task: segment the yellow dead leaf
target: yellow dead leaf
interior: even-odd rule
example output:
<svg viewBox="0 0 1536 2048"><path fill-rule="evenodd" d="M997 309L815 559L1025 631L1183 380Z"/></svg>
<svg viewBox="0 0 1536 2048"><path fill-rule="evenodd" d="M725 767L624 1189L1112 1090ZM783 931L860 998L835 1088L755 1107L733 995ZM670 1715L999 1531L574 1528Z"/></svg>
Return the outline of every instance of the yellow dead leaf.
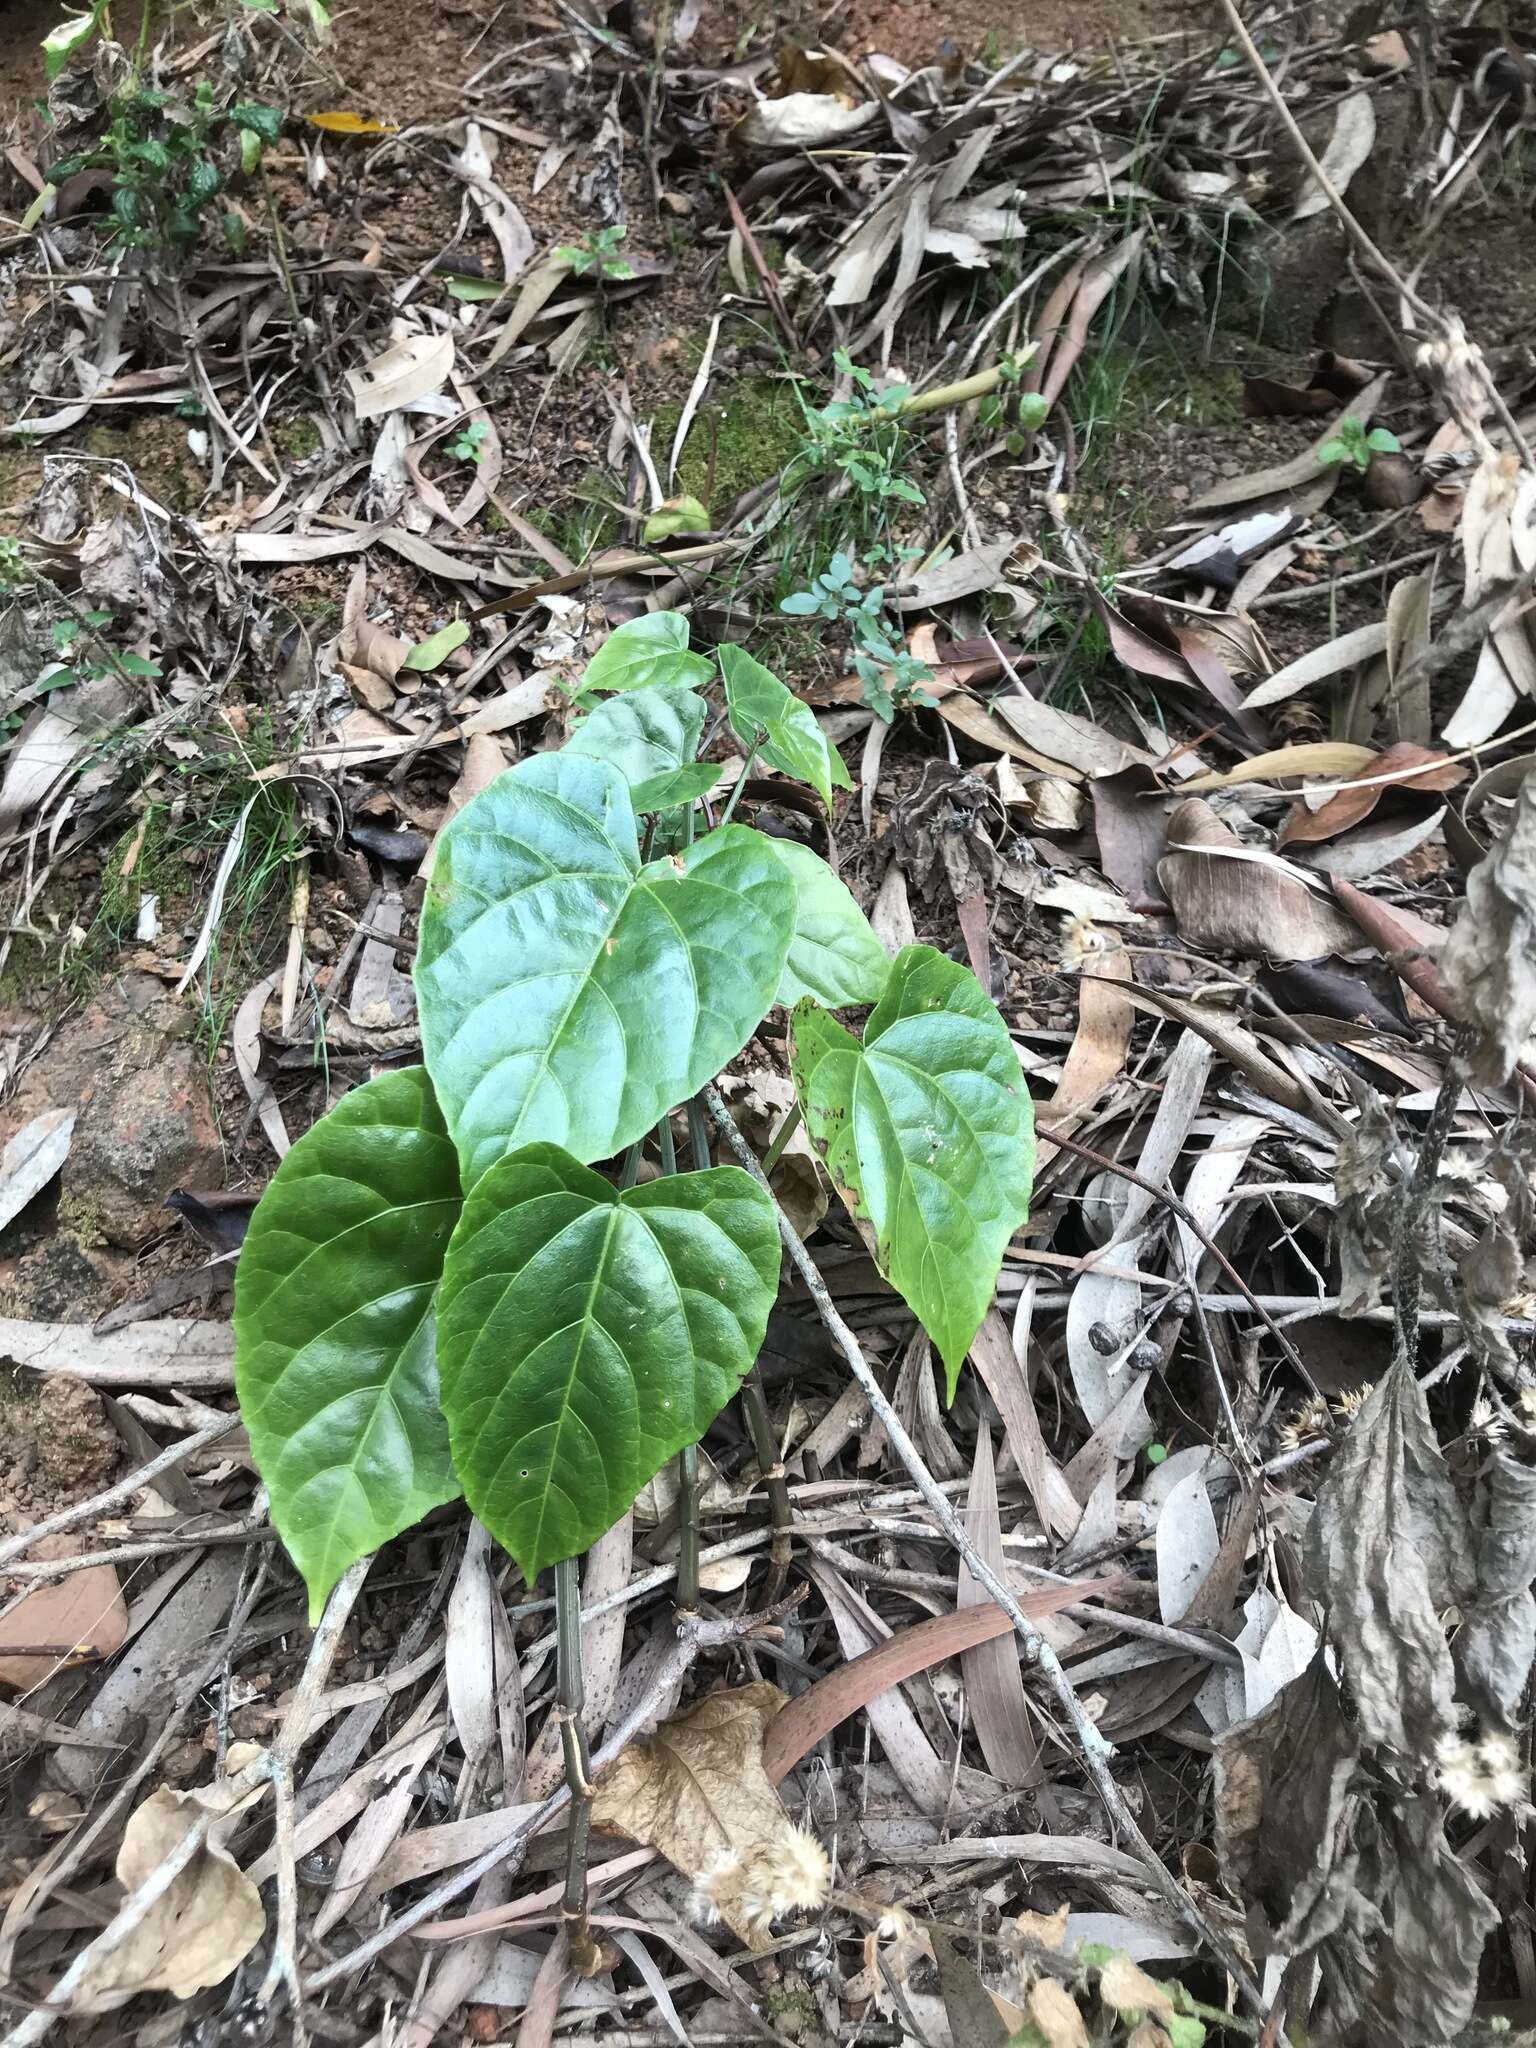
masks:
<svg viewBox="0 0 1536 2048"><path fill-rule="evenodd" d="M1116 1956L1105 1966L1100 1975L1099 1988L1102 2001L1121 2016L1152 2014L1159 2018L1172 2015L1174 2011L1172 1998L1164 1988L1127 1957Z"/></svg>
<svg viewBox="0 0 1536 2048"><path fill-rule="evenodd" d="M694 1881L702 1904L752 1948L766 1947L773 1920L792 1910L820 1906L830 1881L827 1858L817 1841L792 1825L763 1767L763 1734L786 1700L771 1684L760 1683L711 1695L684 1716L659 1728L649 1740L626 1749L595 1787L592 1820L596 1828L658 1849L680 1872Z"/></svg>
<svg viewBox="0 0 1536 2048"><path fill-rule="evenodd" d="M328 133L362 135L381 135L398 133L398 124L370 118L349 111L329 111L305 115L304 119L308 125Z"/></svg>
<svg viewBox="0 0 1536 2048"><path fill-rule="evenodd" d="M116 1862L116 1877L129 1893L143 1883L168 1859L208 1810L216 1816L204 1843L124 1943L105 1958L86 1983L74 2011L103 2012L117 2008L144 1991L166 1990L182 2001L227 1979L261 1939L265 1929L265 1914L257 1888L239 1868L223 1843L236 1818L265 1788L236 1800L227 1778L207 1787L182 1792L162 1785L130 1816Z"/></svg>
<svg viewBox="0 0 1536 2048"><path fill-rule="evenodd" d="M1051 1951L1059 1951L1064 1946L1070 1908L1064 1904L1049 1915L1026 1911L1019 1914L1015 1923L1018 1933L1026 1942Z"/></svg>
<svg viewBox="0 0 1536 2048"><path fill-rule="evenodd" d="M1080 2013L1070 1994L1063 1985L1052 1979L1042 1979L1031 1988L1028 2001L1029 2017L1044 2037L1049 2048L1089 2048L1089 2036Z"/></svg>

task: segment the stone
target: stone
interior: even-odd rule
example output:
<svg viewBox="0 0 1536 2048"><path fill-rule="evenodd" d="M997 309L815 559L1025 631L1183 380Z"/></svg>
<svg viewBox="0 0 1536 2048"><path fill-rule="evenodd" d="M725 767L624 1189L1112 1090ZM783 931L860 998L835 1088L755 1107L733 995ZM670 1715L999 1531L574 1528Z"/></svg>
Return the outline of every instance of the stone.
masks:
<svg viewBox="0 0 1536 2048"><path fill-rule="evenodd" d="M205 1061L188 1039L191 1014L152 976L123 972L97 990L84 1009L61 1026L0 1119L0 1144L43 1108L73 1106L79 1114L61 1179L59 1222L85 1246L101 1243L132 1249L168 1226L162 1203L174 1187L222 1185L224 1159Z"/></svg>

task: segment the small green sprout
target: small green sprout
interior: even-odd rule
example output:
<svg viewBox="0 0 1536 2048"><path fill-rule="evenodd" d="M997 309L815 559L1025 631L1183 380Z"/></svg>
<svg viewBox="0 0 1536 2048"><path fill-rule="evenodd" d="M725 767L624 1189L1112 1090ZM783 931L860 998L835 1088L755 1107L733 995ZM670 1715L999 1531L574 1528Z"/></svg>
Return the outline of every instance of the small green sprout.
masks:
<svg viewBox="0 0 1536 2048"><path fill-rule="evenodd" d="M1325 466L1349 466L1362 475L1368 471L1373 453L1401 453L1401 441L1387 428L1378 427L1367 430L1358 417L1347 413L1339 422L1337 433L1318 449L1318 460Z"/></svg>

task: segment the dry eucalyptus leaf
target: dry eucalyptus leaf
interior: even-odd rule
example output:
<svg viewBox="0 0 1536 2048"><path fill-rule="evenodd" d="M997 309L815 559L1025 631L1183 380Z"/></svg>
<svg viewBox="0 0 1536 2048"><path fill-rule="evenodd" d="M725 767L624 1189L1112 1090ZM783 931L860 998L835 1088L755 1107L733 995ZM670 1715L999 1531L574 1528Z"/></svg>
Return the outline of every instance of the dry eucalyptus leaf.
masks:
<svg viewBox="0 0 1536 2048"><path fill-rule="evenodd" d="M650 1739L625 1750L594 1788L593 1827L658 1849L683 1874L693 1879L704 1902L751 1948L765 1948L772 1918L794 1906L818 1904L825 1895L825 1853L792 1825L766 1773L762 1756L764 1732L786 1701L773 1685L761 1682L711 1695L682 1717L662 1725ZM815 1857L820 1856L820 1898L810 1895L817 1889Z"/></svg>
<svg viewBox="0 0 1536 2048"><path fill-rule="evenodd" d="M1352 949L1359 941L1355 927L1276 857L1246 848L1201 798L1189 798L1177 805L1168 822L1168 850L1157 866L1158 879L1173 908L1181 939L1194 945L1264 956L1277 961L1311 960Z"/></svg>
<svg viewBox="0 0 1536 2048"><path fill-rule="evenodd" d="M1174 2010L1173 2000L1164 1988L1127 1957L1115 1956L1101 1971L1098 1988L1102 2001L1122 2017L1138 2017L1149 2013L1159 2017L1171 2015Z"/></svg>
<svg viewBox="0 0 1536 2048"><path fill-rule="evenodd" d="M1503 832L1467 877L1466 902L1439 959L1441 977L1462 1019L1478 1028L1479 1038L1473 1061L1473 1077L1488 1086L1504 1083L1523 1054L1536 1026L1536 775L1535 771L1522 781Z"/></svg>
<svg viewBox="0 0 1536 2048"><path fill-rule="evenodd" d="M144 1991L166 1990L181 2001L224 1981L259 1942L265 1930L265 1914L257 1888L241 1871L222 1841L237 1816L260 1792L236 1802L227 1781L184 1793L163 1785L130 1816L116 1863L116 1877L128 1892L140 1886L168 1859L209 1810L216 1816L205 1843L129 1936L91 1975L76 2010L100 2012L115 2009Z"/></svg>
<svg viewBox="0 0 1536 2048"><path fill-rule="evenodd" d="M103 1662L122 1646L129 1632L127 1611L114 1565L102 1564L35 1586L0 1619L0 1683L24 1689L40 1684L67 1663L67 1652L78 1649ZM76 1554L85 1546L73 1535L40 1539L31 1550L37 1560ZM11 1646L56 1645L62 1654L26 1655Z"/></svg>
<svg viewBox="0 0 1536 2048"><path fill-rule="evenodd" d="M1344 98L1337 108L1334 128L1321 159L1322 168L1338 193L1344 192L1353 177L1370 157L1376 134L1376 119L1373 101L1369 93L1359 91ZM1300 221L1325 212L1332 202L1315 177L1309 179L1293 211L1293 220Z"/></svg>
<svg viewBox="0 0 1536 2048"><path fill-rule="evenodd" d="M358 420L369 419L403 408L440 389L453 369L455 353L454 336L449 332L406 336L362 366L344 373Z"/></svg>
<svg viewBox="0 0 1536 2048"><path fill-rule="evenodd" d="M1465 1517L1430 1421L1426 1398L1410 1370L1398 1359L1359 1409L1320 1489L1309 1533L1308 1587L1327 1613L1329 1633L1354 1697L1361 1745L1385 1747L1409 1759L1429 1759L1439 1739L1454 1725L1454 1673L1440 1613L1468 1595L1472 1581Z"/></svg>
<svg viewBox="0 0 1536 2048"><path fill-rule="evenodd" d="M1011 2031L974 1965L960 1954L946 1933L936 1926L928 1931L937 1968L944 2010L954 2048L1006 2048Z"/></svg>

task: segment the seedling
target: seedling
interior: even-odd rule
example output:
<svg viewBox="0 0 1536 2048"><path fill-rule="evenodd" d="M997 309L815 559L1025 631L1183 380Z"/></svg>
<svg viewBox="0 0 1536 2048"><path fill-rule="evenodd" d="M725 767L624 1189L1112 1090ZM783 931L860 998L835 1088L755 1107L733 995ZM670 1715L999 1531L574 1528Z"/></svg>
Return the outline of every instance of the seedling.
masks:
<svg viewBox="0 0 1536 2048"><path fill-rule="evenodd" d="M476 465L481 461L485 445L490 435L490 426L484 422L470 422L460 427L446 445L445 453L452 459L467 464Z"/></svg>
<svg viewBox="0 0 1536 2048"><path fill-rule="evenodd" d="M1034 1154L1030 1102L1004 1021L970 971L924 945L888 958L845 886L813 851L734 821L709 827L697 804L720 770L695 758L714 700L742 746L830 803L849 776L808 707L742 648L721 648L717 666L689 648L685 618L658 612L615 630L586 669L581 695L597 705L559 752L529 755L462 808L438 839L414 968L425 1062L360 1085L288 1152L255 1213L238 1269L235 1312L238 1400L279 1533L308 1585L312 1617L347 1566L461 1493L529 1580L591 1544L667 1459L695 1443L753 1365L778 1290L780 1235L772 1197L742 1169L712 1166L697 1135L690 1170L674 1173L673 1112L697 1099L776 1007L787 1013L790 1069L807 1133L868 1230L881 1269L933 1338L953 1392L1010 1239L1026 1214ZM679 826L675 853L645 860L640 819ZM662 1177L638 1182L634 1165L654 1132ZM874 1005L859 1037L832 1012Z"/></svg>
<svg viewBox="0 0 1536 2048"><path fill-rule="evenodd" d="M845 350L835 350L834 364L851 382L851 395L807 413L808 455L816 467L837 470L866 499L881 501L895 500L920 506L926 501L920 488L900 472L906 439L901 419L912 392L905 384L894 384L878 390L871 372L853 363Z"/></svg>
<svg viewBox="0 0 1536 2048"><path fill-rule="evenodd" d="M137 81L112 99L108 127L99 140L50 166L48 177L54 185L82 170L103 170L112 174L112 238L133 248L167 248L183 254L197 242L205 212L236 175L255 172L265 147L278 139L282 118L280 109L250 100L220 109L210 83L202 80L185 102ZM240 215L231 211L224 215L225 237L237 251L244 231Z"/></svg>
<svg viewBox="0 0 1536 2048"><path fill-rule="evenodd" d="M781 601L780 610L793 616L818 616L848 625L854 641L853 665L865 684L863 702L888 724L898 709L931 705L934 700L923 694L923 686L932 680L932 671L900 645L900 625L887 617L887 586L878 582L861 584L860 573L891 560L907 560L922 552L916 549L892 550L879 544L867 550L858 568L845 553L836 553L806 591L793 593Z"/></svg>
<svg viewBox="0 0 1536 2048"><path fill-rule="evenodd" d="M585 234L578 244L557 247L554 253L556 259L565 263L574 275L593 278L597 282L630 280L636 275L632 267L617 251L627 232L625 226L613 223Z"/></svg>
<svg viewBox="0 0 1536 2048"><path fill-rule="evenodd" d="M1401 441L1387 428L1376 427L1367 431L1362 420L1348 413L1339 420L1337 433L1317 450L1317 459L1325 466L1349 466L1361 475L1368 471L1374 453L1401 453Z"/></svg>

